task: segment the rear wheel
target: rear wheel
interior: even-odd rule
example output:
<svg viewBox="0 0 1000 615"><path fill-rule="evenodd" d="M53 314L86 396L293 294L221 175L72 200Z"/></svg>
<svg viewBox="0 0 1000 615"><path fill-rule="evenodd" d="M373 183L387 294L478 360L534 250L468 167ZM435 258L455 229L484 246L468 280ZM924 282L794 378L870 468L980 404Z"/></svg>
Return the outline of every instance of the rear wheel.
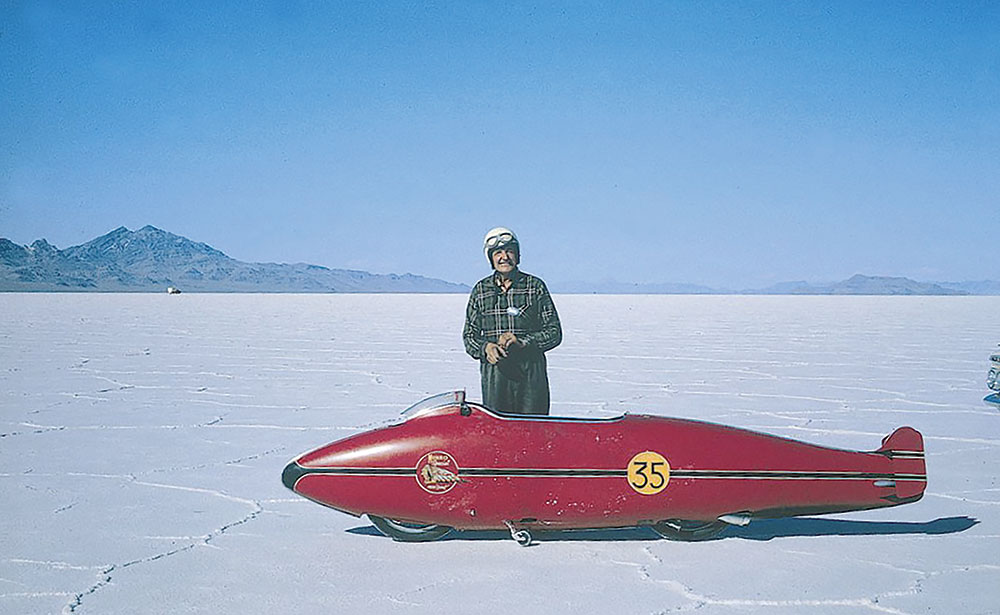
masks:
<svg viewBox="0 0 1000 615"><path fill-rule="evenodd" d="M399 521L368 514L369 519L378 530L385 535L397 541L406 542L421 542L437 540L451 531L452 527L433 524L422 524Z"/></svg>
<svg viewBox="0 0 1000 615"><path fill-rule="evenodd" d="M719 521L701 521L670 519L655 524L651 527L662 537L670 540L683 541L697 541L708 540L716 537L725 529L726 523Z"/></svg>

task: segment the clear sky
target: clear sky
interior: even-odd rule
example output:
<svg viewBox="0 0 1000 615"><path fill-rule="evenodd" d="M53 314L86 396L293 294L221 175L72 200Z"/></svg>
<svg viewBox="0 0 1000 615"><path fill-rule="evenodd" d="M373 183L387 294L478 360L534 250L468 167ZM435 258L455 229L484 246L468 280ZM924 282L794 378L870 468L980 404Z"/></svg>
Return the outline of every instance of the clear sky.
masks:
<svg viewBox="0 0 1000 615"><path fill-rule="evenodd" d="M511 226L521 237L524 270L558 281L686 282L734 288L757 287L788 280L834 281L859 273L951 281L1000 278L1000 10L999 2L441 2L62 2L0 1L0 236L25 244L42 237L64 249L123 225L133 229L149 224L198 240L245 261L302 262L379 272L408 272L470 283L489 272L481 250L482 234L495 225Z"/></svg>

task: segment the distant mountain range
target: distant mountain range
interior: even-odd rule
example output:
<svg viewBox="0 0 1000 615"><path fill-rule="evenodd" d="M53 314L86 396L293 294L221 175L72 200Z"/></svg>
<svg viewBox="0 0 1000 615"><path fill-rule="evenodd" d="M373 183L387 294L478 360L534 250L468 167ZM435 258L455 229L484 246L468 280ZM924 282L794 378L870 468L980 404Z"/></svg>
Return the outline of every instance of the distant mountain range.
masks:
<svg viewBox="0 0 1000 615"><path fill-rule="evenodd" d="M941 283L919 282L903 277L868 276L857 274L846 280L831 284L817 285L804 282L787 282L759 290L756 294L795 294L818 295L958 295L981 294L1000 294L1000 283L990 281L955 283Z"/></svg>
<svg viewBox="0 0 1000 615"><path fill-rule="evenodd" d="M989 280L973 282L920 282L901 277L867 276L858 274L844 281L826 284L814 284L803 281L786 282L760 289L731 290L690 284L643 284L608 281L592 284L577 282L551 285L553 292L582 294L706 294L779 295L1000 295L1000 282Z"/></svg>
<svg viewBox="0 0 1000 615"><path fill-rule="evenodd" d="M413 275L384 275L303 264L248 263L236 260L209 246L150 226L134 231L121 227L84 244L60 250L40 238L27 247L0 238L0 291L89 291L112 292L163 292L170 286L185 292L341 293L469 293L469 286Z"/></svg>
<svg viewBox="0 0 1000 615"><path fill-rule="evenodd" d="M334 293L469 293L470 286L408 274L374 274L362 271L337 269L307 264L247 263L233 259L208 245L149 226L134 231L121 227L89 242L61 250L40 239L25 247L0 237L0 291L164 292L169 286L188 292ZM613 282L550 284L552 292L587 294L745 294L820 295L1000 295L1000 282L992 281L927 283L899 277L873 277L859 274L841 282L826 284L813 284L802 281L781 283L767 288L734 291L690 284L637 284Z"/></svg>

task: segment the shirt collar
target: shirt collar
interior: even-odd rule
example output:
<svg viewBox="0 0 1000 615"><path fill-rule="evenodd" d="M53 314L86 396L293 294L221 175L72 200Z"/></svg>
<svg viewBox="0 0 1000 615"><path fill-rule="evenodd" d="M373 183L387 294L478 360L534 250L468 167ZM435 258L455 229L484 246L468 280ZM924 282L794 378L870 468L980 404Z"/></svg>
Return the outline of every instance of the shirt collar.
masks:
<svg viewBox="0 0 1000 615"><path fill-rule="evenodd" d="M522 278L522 274L519 269L520 268L515 268L512 272L510 276L511 281L513 286L517 284ZM492 277L494 287L501 288L501 279L498 273L495 270Z"/></svg>

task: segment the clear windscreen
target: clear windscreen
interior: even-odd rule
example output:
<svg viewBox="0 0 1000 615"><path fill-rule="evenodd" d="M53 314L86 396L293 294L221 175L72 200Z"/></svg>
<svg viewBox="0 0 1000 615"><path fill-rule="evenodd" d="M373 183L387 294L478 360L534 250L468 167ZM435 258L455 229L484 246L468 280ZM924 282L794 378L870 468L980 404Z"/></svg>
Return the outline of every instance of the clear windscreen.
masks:
<svg viewBox="0 0 1000 615"><path fill-rule="evenodd" d="M437 408L445 406L460 405L465 401L465 390L438 394L422 400L414 404L402 412L402 416L410 419L423 411Z"/></svg>

